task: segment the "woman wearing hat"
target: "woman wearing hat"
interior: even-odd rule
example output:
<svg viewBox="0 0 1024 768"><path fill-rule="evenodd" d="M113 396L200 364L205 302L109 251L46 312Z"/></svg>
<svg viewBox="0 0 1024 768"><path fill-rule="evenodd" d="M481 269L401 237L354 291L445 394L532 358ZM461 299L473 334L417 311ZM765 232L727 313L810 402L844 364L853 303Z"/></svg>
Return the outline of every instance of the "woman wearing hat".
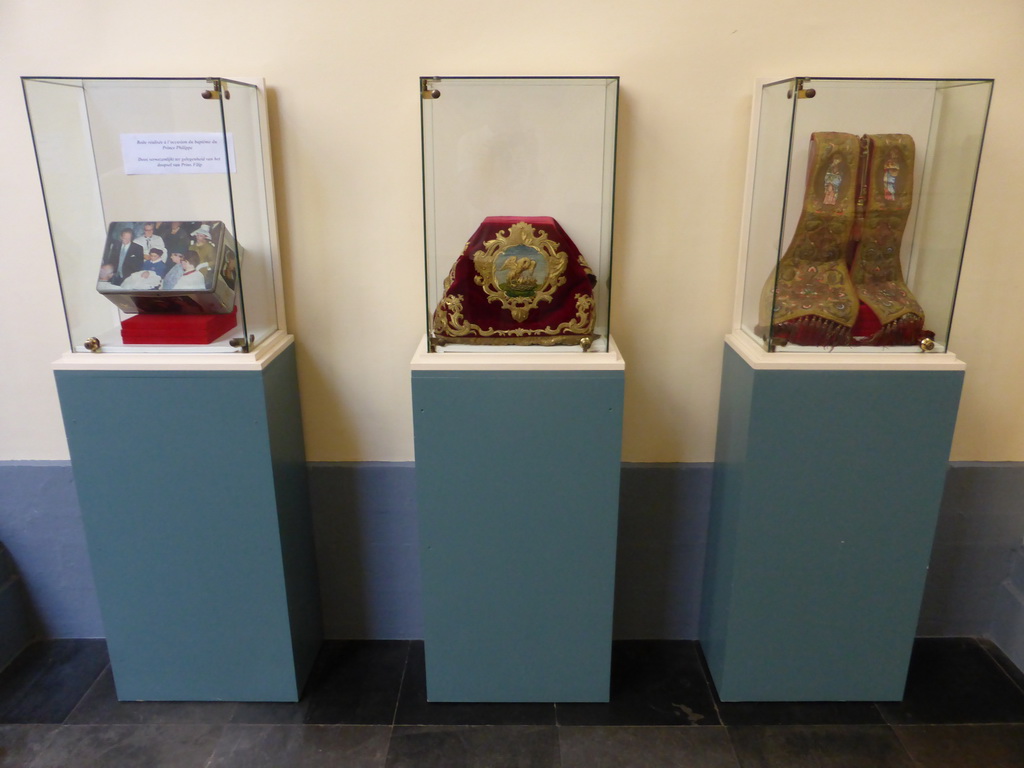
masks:
<svg viewBox="0 0 1024 768"><path fill-rule="evenodd" d="M200 263L196 266L204 271L215 267L215 249L212 243L212 237L210 228L208 224L204 223L191 233L195 241L191 248L198 256Z"/></svg>

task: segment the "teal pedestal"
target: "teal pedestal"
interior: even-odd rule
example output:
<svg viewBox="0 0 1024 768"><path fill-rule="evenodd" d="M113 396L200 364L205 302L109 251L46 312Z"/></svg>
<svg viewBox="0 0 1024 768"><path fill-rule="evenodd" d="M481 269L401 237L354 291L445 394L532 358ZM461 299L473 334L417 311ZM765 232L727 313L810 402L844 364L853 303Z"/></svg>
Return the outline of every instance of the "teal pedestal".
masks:
<svg viewBox="0 0 1024 768"><path fill-rule="evenodd" d="M297 701L322 639L320 612L293 345L288 346L260 370L59 370L55 373L85 530L118 696L122 700L190 700Z"/></svg>
<svg viewBox="0 0 1024 768"><path fill-rule="evenodd" d="M624 378L623 370L600 371L532 370L473 371L413 370L412 381L428 697L429 701L502 702L608 701L609 687Z"/></svg>
<svg viewBox="0 0 1024 768"><path fill-rule="evenodd" d="M726 701L772 701L901 700L940 506L963 376L963 370L758 370L728 345L725 350L708 550L702 605L701 644L720 697Z"/></svg>

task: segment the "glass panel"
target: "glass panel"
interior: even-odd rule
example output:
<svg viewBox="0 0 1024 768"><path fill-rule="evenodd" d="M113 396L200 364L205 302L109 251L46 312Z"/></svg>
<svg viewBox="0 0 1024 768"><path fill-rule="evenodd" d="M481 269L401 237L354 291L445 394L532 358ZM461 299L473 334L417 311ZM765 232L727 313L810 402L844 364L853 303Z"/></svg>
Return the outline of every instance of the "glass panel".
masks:
<svg viewBox="0 0 1024 768"><path fill-rule="evenodd" d="M277 263L275 247L276 222L272 221L273 207L268 202L267 176L271 173L271 164L266 137L265 111L260 103L262 95L259 89L250 85L224 81L231 98L222 100L225 129L233 136L236 170L230 175L234 231L242 255L239 267L241 279L241 298L244 308L245 334L257 346L279 327L274 267Z"/></svg>
<svg viewBox="0 0 1024 768"><path fill-rule="evenodd" d="M242 349L231 341L246 337L246 319L256 330L257 342L277 325L260 125L259 90L253 85L231 83L232 102L219 99L215 82L204 79L108 79L22 78L73 350L86 351L88 338L98 339L105 352L221 352ZM241 305L237 253L242 247L249 303ZM238 296L237 316L231 314Z"/></svg>
<svg viewBox="0 0 1024 768"><path fill-rule="evenodd" d="M112 336L117 324L117 310L96 291L96 279L107 233L98 178L92 148L84 90L79 79L58 82L23 80L51 236L64 304L65 316L72 347L91 336Z"/></svg>
<svg viewBox="0 0 1024 768"><path fill-rule="evenodd" d="M922 186L921 204L910 259L912 272L908 277L921 303L932 311L937 343L948 348L949 339L959 275L967 234L992 88L992 81L938 84L934 108L932 149Z"/></svg>
<svg viewBox="0 0 1024 768"><path fill-rule="evenodd" d="M762 87L753 185L751 191L741 318L741 328L775 351L907 351L934 341L934 351L945 351L993 81L799 78ZM773 236L772 221L781 223L781 236Z"/></svg>
<svg viewBox="0 0 1024 768"><path fill-rule="evenodd" d="M756 160L750 206L747 240L747 267L742 306L742 328L753 329L758 326L762 291L766 290L765 281L775 268L777 259L785 246L781 241L780 231L786 231L786 207L783 203L783 196L787 187L790 168L790 140L795 102L789 96L796 81L791 80L764 87L762 91L756 146Z"/></svg>
<svg viewBox="0 0 1024 768"><path fill-rule="evenodd" d="M612 222L618 78L424 78L425 97L422 101L427 309L428 334L433 313L444 293L444 281L471 236L487 217L551 217L575 244L596 277L594 295L596 320L594 350L606 349L609 324ZM500 345L475 348L499 351Z"/></svg>

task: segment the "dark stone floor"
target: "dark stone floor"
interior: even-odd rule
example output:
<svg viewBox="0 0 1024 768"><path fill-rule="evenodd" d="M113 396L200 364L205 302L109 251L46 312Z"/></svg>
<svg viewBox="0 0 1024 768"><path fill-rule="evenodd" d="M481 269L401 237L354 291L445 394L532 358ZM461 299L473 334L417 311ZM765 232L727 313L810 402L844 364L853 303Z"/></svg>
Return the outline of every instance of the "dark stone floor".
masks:
<svg viewBox="0 0 1024 768"><path fill-rule="evenodd" d="M1024 677L991 644L971 638L918 639L902 703L722 703L715 694L696 643L680 641L621 641L614 644L611 701L607 704L427 704L423 644L404 641L328 641L324 646L302 700L295 704L117 702L105 642L94 640L47 641L30 647L0 675L0 766L92 768L226 767L463 768L678 768L855 768L1024 768Z"/></svg>

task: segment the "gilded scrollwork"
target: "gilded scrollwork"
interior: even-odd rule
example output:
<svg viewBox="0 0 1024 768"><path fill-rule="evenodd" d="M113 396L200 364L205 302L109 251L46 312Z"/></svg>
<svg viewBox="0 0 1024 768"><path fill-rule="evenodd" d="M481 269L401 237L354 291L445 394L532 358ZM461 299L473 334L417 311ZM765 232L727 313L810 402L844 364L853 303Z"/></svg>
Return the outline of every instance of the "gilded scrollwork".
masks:
<svg viewBox="0 0 1024 768"><path fill-rule="evenodd" d="M575 317L560 324L553 328L549 326L542 329L530 329L524 328L504 329L484 328L474 323L466 321L463 312L463 297L459 295L444 296L433 317L433 330L436 336L458 338L465 337L471 334L481 337L496 337L512 339L518 337L557 336L564 334L586 334L592 331L594 324L594 300L591 296L581 293L576 295L576 313Z"/></svg>
<svg viewBox="0 0 1024 768"><path fill-rule="evenodd" d="M443 282L443 288L446 292L449 289L454 281L456 272L457 262L451 266L451 268L448 275L446 277Z"/></svg>
<svg viewBox="0 0 1024 768"><path fill-rule="evenodd" d="M449 295L443 297L435 311L433 318L432 329L435 335L459 337L471 333L474 324L465 322L463 312L463 297L459 295Z"/></svg>
<svg viewBox="0 0 1024 768"><path fill-rule="evenodd" d="M532 310L542 302L551 302L556 289L564 284L568 255L559 249L559 244L550 239L544 230L536 230L527 221L511 225L507 233L501 229L495 238L484 243L484 249L474 253L473 260L477 275L474 281L484 290L489 302L500 302L501 306L510 311L515 322L524 322Z"/></svg>
<svg viewBox="0 0 1024 768"><path fill-rule="evenodd" d="M578 257L578 262L585 274L589 276L593 276L594 274L592 270L586 260L581 253Z"/></svg>

